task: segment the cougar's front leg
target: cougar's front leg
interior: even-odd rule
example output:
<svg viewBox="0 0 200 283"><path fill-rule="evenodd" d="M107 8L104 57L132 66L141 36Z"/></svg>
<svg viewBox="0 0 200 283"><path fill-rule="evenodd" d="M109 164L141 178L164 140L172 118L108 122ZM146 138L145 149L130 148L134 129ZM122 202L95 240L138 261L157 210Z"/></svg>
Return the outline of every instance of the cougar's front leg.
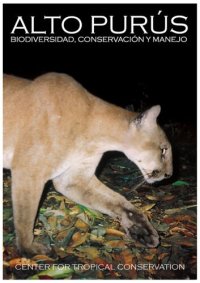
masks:
<svg viewBox="0 0 200 283"><path fill-rule="evenodd" d="M34 174L26 168L26 170L22 170L20 168L12 170L12 199L13 205L14 221L16 236L16 241L18 250L23 254L29 255L34 254L45 254L49 252L49 247L44 246L39 243L33 242L34 238L33 233L34 225L39 203L43 190L44 185L44 181L39 174Z"/></svg>
<svg viewBox="0 0 200 283"><path fill-rule="evenodd" d="M74 201L82 204L106 214L107 214L114 218L119 218L123 227L126 231L128 235L144 244L149 247L154 247L158 245L159 241L159 237L157 231L153 227L145 215L140 212L127 200L121 195L115 192L101 183L94 175L88 183L85 182L81 184L81 182L77 182L78 176L75 180L73 184L69 185L69 187L64 186L65 175L62 175L60 179L56 178L54 182L56 189L66 196Z"/></svg>

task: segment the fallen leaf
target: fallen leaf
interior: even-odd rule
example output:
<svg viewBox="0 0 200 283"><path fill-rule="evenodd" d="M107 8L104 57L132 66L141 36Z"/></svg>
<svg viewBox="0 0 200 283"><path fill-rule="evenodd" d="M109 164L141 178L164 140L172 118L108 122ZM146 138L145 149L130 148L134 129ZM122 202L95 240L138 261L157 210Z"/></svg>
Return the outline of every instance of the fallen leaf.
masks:
<svg viewBox="0 0 200 283"><path fill-rule="evenodd" d="M75 231L75 227L73 227L69 229L61 232L57 235L57 239L63 247L66 247L69 243Z"/></svg>
<svg viewBox="0 0 200 283"><path fill-rule="evenodd" d="M62 201L65 197L59 194L56 194L55 192L55 194L47 196L47 200L51 200L49 199L53 198L57 201Z"/></svg>
<svg viewBox="0 0 200 283"><path fill-rule="evenodd" d="M161 241L161 246L167 248L171 247L172 245L172 244L167 242Z"/></svg>
<svg viewBox="0 0 200 283"><path fill-rule="evenodd" d="M195 235L197 234L197 229L196 225L190 224L185 224L185 228L191 232Z"/></svg>
<svg viewBox="0 0 200 283"><path fill-rule="evenodd" d="M113 272L114 268L113 264L103 259L98 257L98 258L95 259L94 262L105 269L106 271L107 269L114 278L115 278L115 274L114 270Z"/></svg>
<svg viewBox="0 0 200 283"><path fill-rule="evenodd" d="M98 257L99 257L100 252L99 251L96 247L92 247L83 246L79 247L76 249L81 252L84 257L88 257L87 258L92 260Z"/></svg>
<svg viewBox="0 0 200 283"><path fill-rule="evenodd" d="M11 216L12 218L13 213L12 208L4 208L3 213L3 220L8 220Z"/></svg>
<svg viewBox="0 0 200 283"><path fill-rule="evenodd" d="M177 223L185 221L192 221L192 217L189 215L179 215L171 217L166 217L163 219L163 223L164 222L168 224L174 223L178 222Z"/></svg>
<svg viewBox="0 0 200 283"><path fill-rule="evenodd" d="M38 264L37 263L36 261L30 259L24 258L13 258L15 259L11 259L9 262L10 269L11 268L13 268L14 269L16 265L22 266L29 265L34 266L36 268Z"/></svg>
<svg viewBox="0 0 200 283"><path fill-rule="evenodd" d="M182 232L182 228L178 227L174 227L170 229L169 232L172 236L173 235L180 232L181 230Z"/></svg>
<svg viewBox="0 0 200 283"><path fill-rule="evenodd" d="M145 257L143 258L149 261L151 261L154 257L156 255L152 254L150 255L143 256Z"/></svg>
<svg viewBox="0 0 200 283"><path fill-rule="evenodd" d="M161 261L166 257L170 255L167 253L162 253L158 256L158 260Z"/></svg>
<svg viewBox="0 0 200 283"><path fill-rule="evenodd" d="M178 244L184 246L189 247L193 247L194 245L195 244L186 240L182 240L178 242Z"/></svg>
<svg viewBox="0 0 200 283"><path fill-rule="evenodd" d="M102 236L106 234L106 229L102 227L98 227L98 228L91 231L91 234L93 234L99 237L100 236Z"/></svg>
<svg viewBox="0 0 200 283"><path fill-rule="evenodd" d="M59 266L53 265L51 267L46 270L40 272L32 276L28 277L28 279L47 279L51 278L56 279L60 279L69 278L72 274L74 271L74 270L67 266L64 266L64 268L60 268Z"/></svg>
<svg viewBox="0 0 200 283"><path fill-rule="evenodd" d="M169 231L171 235L173 235L177 233L180 233L188 237L192 237L195 235L193 233L184 228L178 227L174 227L169 230Z"/></svg>
<svg viewBox="0 0 200 283"><path fill-rule="evenodd" d="M193 247L196 245L196 239L195 239L191 237L184 237L181 235L179 234L175 234L177 235L173 235L169 237L164 240L166 244L167 243L168 243L172 245L179 246ZM163 247L163 244L162 245Z"/></svg>
<svg viewBox="0 0 200 283"><path fill-rule="evenodd" d="M124 241L122 240L110 240L112 241L108 241L104 244L108 247L115 248L125 248L126 246Z"/></svg>
<svg viewBox="0 0 200 283"><path fill-rule="evenodd" d="M42 230L40 229L36 229L35 227L34 231L34 235L37 236L41 234Z"/></svg>
<svg viewBox="0 0 200 283"><path fill-rule="evenodd" d="M189 183L181 180L179 180L175 181L173 184L172 182L172 186L176 186L174 187L181 186L189 186Z"/></svg>
<svg viewBox="0 0 200 283"><path fill-rule="evenodd" d="M190 205L177 208L174 208L165 210L165 213L168 214L173 214L181 211L182 210L188 210L186 209L197 207L196 203L195 205Z"/></svg>
<svg viewBox="0 0 200 283"><path fill-rule="evenodd" d="M7 267L5 268L10 267L9 262L3 261L3 267Z"/></svg>
<svg viewBox="0 0 200 283"><path fill-rule="evenodd" d="M48 217L48 222L52 230L53 230L56 228L57 218L55 216L52 216Z"/></svg>
<svg viewBox="0 0 200 283"><path fill-rule="evenodd" d="M93 234L90 234L90 240L93 242L100 243L98 244L103 244L104 240L104 237L100 236L97 236Z"/></svg>
<svg viewBox="0 0 200 283"><path fill-rule="evenodd" d="M149 204L141 207L139 209L143 212L147 211L154 207L156 204L155 203L151 203L153 204Z"/></svg>
<svg viewBox="0 0 200 283"><path fill-rule="evenodd" d="M161 200L162 201L167 201L171 200L175 198L175 195L166 195L162 197Z"/></svg>
<svg viewBox="0 0 200 283"><path fill-rule="evenodd" d="M158 196L160 195L155 196L154 194L154 196L150 195L149 195L144 196L148 199L154 201L152 200L157 201L168 201L174 199L175 195L173 195L169 194L171 195Z"/></svg>
<svg viewBox="0 0 200 283"><path fill-rule="evenodd" d="M79 229L85 231L87 231L89 229L89 225L82 220L81 219L77 219L77 220L74 226Z"/></svg>
<svg viewBox="0 0 200 283"><path fill-rule="evenodd" d="M76 215L80 213L80 209L77 204L75 207L74 205L71 209L70 207L70 210L69 214L72 215Z"/></svg>
<svg viewBox="0 0 200 283"><path fill-rule="evenodd" d="M52 209L48 209L43 213L45 217L55 216L56 217L61 216L65 217L65 212L62 210L56 209L58 210Z"/></svg>
<svg viewBox="0 0 200 283"><path fill-rule="evenodd" d="M162 223L157 225L156 224L156 228L155 226L156 230L157 230L161 232L166 232L169 228L169 227L166 223Z"/></svg>
<svg viewBox="0 0 200 283"><path fill-rule="evenodd" d="M65 205L65 200L63 199L62 198L59 209L61 210L65 210L66 206Z"/></svg>
<svg viewBox="0 0 200 283"><path fill-rule="evenodd" d="M72 237L72 241L70 245L72 247L76 247L84 243L86 240L88 236L88 233L84 233L79 231L75 233L74 233Z"/></svg>
<svg viewBox="0 0 200 283"><path fill-rule="evenodd" d="M160 200L160 197L158 196L149 195L145 195L145 196L148 200L152 200L156 201Z"/></svg>
<svg viewBox="0 0 200 283"><path fill-rule="evenodd" d="M39 280L50 280L55 279L51 276L47 275L41 275L41 273L38 277ZM33 278L32 277L32 279L33 279Z"/></svg>
<svg viewBox="0 0 200 283"><path fill-rule="evenodd" d="M128 274L128 278L132 279L136 279L137 277L137 270L136 270L133 268L130 267L135 263L134 255L132 253L129 249L126 249L121 252L122 259L123 257L123 262L124 266L129 266L130 268L127 270L126 271Z"/></svg>
<svg viewBox="0 0 200 283"><path fill-rule="evenodd" d="M95 218L102 219L103 217L102 213L101 213L97 211L92 209L80 204L76 205L78 206L80 211L82 211L88 215L89 216L95 219Z"/></svg>
<svg viewBox="0 0 200 283"><path fill-rule="evenodd" d="M30 259L37 262L40 261L41 261L50 263L55 261L55 260L46 255L37 255L33 257Z"/></svg>
<svg viewBox="0 0 200 283"><path fill-rule="evenodd" d="M107 234L119 236L123 236L126 234L124 232L117 230L113 228L107 228L106 231Z"/></svg>
<svg viewBox="0 0 200 283"><path fill-rule="evenodd" d="M59 232L56 238L58 242L59 241L63 241L66 236L67 236L68 232L69 231L66 230Z"/></svg>
<svg viewBox="0 0 200 283"><path fill-rule="evenodd" d="M68 227L72 222L72 220L65 217L65 218L60 221L60 224L63 226Z"/></svg>
<svg viewBox="0 0 200 283"><path fill-rule="evenodd" d="M98 269L96 273L97 275L97 279L104 279L104 276L103 271L99 270Z"/></svg>

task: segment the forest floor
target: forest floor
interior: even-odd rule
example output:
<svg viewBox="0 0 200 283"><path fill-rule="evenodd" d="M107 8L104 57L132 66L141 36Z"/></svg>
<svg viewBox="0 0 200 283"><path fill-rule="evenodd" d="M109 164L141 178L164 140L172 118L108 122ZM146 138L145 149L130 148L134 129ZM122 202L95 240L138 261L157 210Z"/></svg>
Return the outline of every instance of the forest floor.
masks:
<svg viewBox="0 0 200 283"><path fill-rule="evenodd" d="M106 153L98 169L98 175L99 179L114 190L122 194L139 209L145 213L160 235L160 245L156 248L147 248L139 243L127 238L123 229L118 222L107 216L76 203L62 196L54 190L52 183L48 183L47 189L42 206L39 209L34 232L36 240L46 245L52 245L55 255L52 257L37 255L30 259L20 256L16 249L11 198L11 176L8 170L4 171L3 211L4 231L4 279L196 279L197 262L196 229L197 191L196 176L197 170L196 159L197 155L195 130L190 126L177 124L166 126L173 146L174 164L174 174L172 178L160 183L150 185L146 183L141 184L140 173L134 164L129 161L125 156L119 153Z"/></svg>

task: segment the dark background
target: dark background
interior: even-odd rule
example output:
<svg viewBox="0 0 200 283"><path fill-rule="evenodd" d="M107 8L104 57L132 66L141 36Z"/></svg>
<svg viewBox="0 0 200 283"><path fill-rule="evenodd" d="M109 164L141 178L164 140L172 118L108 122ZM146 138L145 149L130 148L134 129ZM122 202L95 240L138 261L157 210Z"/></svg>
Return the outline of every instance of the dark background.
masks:
<svg viewBox="0 0 200 283"><path fill-rule="evenodd" d="M29 78L33 78L41 74L51 71L68 73L84 85L93 94L113 103L125 107L132 104L138 110L159 103L162 107L161 122L178 122L196 125L196 10L196 4L122 4L41 4L4 4L3 20L4 24L3 63L4 72ZM149 19L149 15L155 15L158 30L163 28L164 15L171 17L175 15L181 15L188 16L188 22L189 28L187 33L179 36L187 36L187 43L125 43L105 44L101 43L83 44L53 43L49 44L29 43L14 44L9 42L10 33L18 16L24 16L26 23L31 23L29 16L34 16L38 19L36 28L40 30L45 29L44 22L40 21L44 15L60 15L64 17L71 15L79 16L85 26L81 35L91 35L87 31L87 22L91 15L114 15L119 25L123 15L146 15ZM95 35L111 35L106 27L101 33ZM157 16L159 10L162 10L161 16ZM175 36L169 33L162 36ZM27 28L31 27L27 24Z"/></svg>

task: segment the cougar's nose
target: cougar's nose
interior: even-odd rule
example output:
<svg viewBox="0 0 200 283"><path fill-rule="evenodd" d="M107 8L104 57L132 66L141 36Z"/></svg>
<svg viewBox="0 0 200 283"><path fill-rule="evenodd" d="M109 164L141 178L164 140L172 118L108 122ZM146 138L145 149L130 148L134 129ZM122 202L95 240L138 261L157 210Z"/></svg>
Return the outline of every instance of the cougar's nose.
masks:
<svg viewBox="0 0 200 283"><path fill-rule="evenodd" d="M170 178L171 176L171 174L167 174L165 173L164 177L166 178Z"/></svg>
<svg viewBox="0 0 200 283"><path fill-rule="evenodd" d="M153 170L151 174L152 174L152 177L157 177L159 175L160 171L161 170Z"/></svg>

